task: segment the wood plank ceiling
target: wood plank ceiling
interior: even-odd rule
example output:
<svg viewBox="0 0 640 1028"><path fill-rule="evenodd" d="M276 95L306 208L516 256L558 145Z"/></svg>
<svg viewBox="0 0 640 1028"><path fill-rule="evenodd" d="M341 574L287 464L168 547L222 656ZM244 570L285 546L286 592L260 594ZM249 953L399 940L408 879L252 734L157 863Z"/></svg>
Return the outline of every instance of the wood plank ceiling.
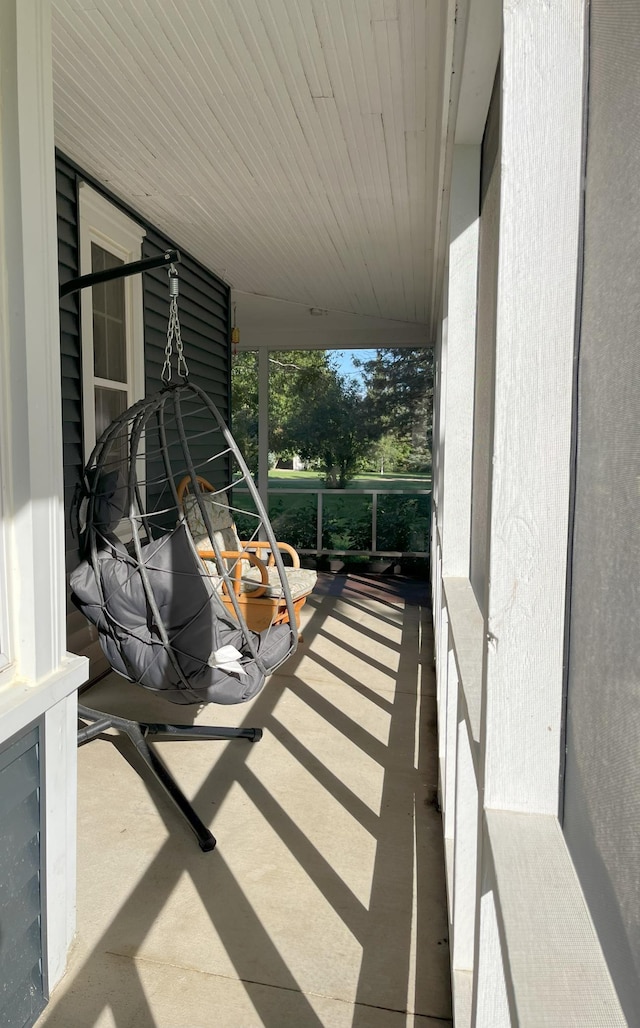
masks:
<svg viewBox="0 0 640 1028"><path fill-rule="evenodd" d="M434 269L440 218L448 103L452 3L447 0L53 0L53 49L56 146L234 287L236 291L332 311L409 323L426 327L432 314Z"/></svg>

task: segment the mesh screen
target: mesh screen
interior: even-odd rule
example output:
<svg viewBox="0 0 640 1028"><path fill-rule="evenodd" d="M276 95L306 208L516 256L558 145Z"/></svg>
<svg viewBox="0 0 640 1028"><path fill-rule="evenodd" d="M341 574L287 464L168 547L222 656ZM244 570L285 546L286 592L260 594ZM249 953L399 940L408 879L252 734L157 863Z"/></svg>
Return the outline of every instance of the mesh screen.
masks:
<svg viewBox="0 0 640 1028"><path fill-rule="evenodd" d="M640 6L636 0L592 0L583 302L579 361L576 490L570 621L566 775L564 825L566 837L629 1024L640 1025L640 625L640 97L638 73L640 62Z"/></svg>

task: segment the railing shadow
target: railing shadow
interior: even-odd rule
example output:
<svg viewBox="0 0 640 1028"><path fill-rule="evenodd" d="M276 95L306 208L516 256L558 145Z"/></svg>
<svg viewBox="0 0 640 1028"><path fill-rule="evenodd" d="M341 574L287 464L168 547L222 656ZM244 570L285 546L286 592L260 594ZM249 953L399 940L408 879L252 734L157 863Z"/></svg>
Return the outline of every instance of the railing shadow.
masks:
<svg viewBox="0 0 640 1028"><path fill-rule="evenodd" d="M400 650L387 691L376 690L315 652L332 617L355 634L359 625L348 613L371 615L371 590L367 581L332 578L312 597L313 611L304 629L306 643L250 705L246 721L264 727L294 760L375 840L369 903L364 903L256 774L257 762L247 763L251 747L237 742L227 744L192 802L199 812L217 810L234 786L239 786L354 938L361 949L360 967L354 970L354 995L335 998L354 1002L352 1028L405 1023L397 1019L411 1010L444 1025L451 1020L441 820L431 801L436 788L435 700L428 649L428 614L424 606L425 587L412 589L406 603L399 583L375 588L376 613L401 629ZM150 781L149 788L170 834L81 966L73 972L73 983L38 1023L56 1028L95 1024L108 1008L116 1025L154 1028L156 1020L135 958L181 878L187 874L235 972L265 1028L321 1028L322 1022L309 997L308 983L298 980L224 857L224 838L214 854L200 854L191 836L181 830L173 810ZM275 708L285 693L291 694L377 764L383 775L378 813L282 722ZM308 669L315 664L343 688L350 689L388 715L390 729L384 743L326 696ZM203 1015L202 1027L219 1023L214 1010ZM328 940L316 939L319 969ZM147 694L132 690L136 705L148 703ZM363 653L372 639L369 628L360 638ZM322 995L321 973L314 993ZM308 912L298 911L303 924Z"/></svg>

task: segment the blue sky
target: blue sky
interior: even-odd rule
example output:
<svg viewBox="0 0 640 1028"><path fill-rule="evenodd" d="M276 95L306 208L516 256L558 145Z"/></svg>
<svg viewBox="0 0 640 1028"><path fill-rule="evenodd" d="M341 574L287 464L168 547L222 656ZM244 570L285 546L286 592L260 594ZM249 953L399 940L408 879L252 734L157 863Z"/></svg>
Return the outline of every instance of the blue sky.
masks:
<svg viewBox="0 0 640 1028"><path fill-rule="evenodd" d="M343 376L352 382L361 383L362 379L362 372L353 365L353 358L354 356L366 361L374 358L376 353L375 349L357 350L350 350L336 351L333 353L338 369Z"/></svg>

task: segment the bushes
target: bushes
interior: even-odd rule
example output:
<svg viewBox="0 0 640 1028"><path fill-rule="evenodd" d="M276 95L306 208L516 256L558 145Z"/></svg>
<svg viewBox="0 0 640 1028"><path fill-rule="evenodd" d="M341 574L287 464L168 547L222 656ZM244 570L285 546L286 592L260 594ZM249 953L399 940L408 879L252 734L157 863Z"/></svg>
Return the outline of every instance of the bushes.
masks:
<svg viewBox="0 0 640 1028"><path fill-rule="evenodd" d="M316 549L317 521L317 499L315 495L304 497L283 495L277 496L271 495L269 505L269 516L277 539L290 544L296 549Z"/></svg>
<svg viewBox="0 0 640 1028"><path fill-rule="evenodd" d="M412 496L385 494L378 498L377 535L377 550L386 550L428 552L429 548L430 513L430 495Z"/></svg>
<svg viewBox="0 0 640 1028"><path fill-rule="evenodd" d="M371 515L372 501L370 497L344 494L324 496L322 547L327 550L371 550Z"/></svg>
<svg viewBox="0 0 640 1028"><path fill-rule="evenodd" d="M408 495L384 493L377 496L377 518L376 550L386 552L429 552L430 495ZM322 550L332 551L372 551L372 497L342 491L323 496ZM270 494L269 515L276 537L300 550L317 550L317 494L311 493L307 496L297 494L289 495L284 491ZM245 538L255 529L255 519L238 514L236 520L240 537ZM240 494L234 499L238 506L245 506L247 497Z"/></svg>

